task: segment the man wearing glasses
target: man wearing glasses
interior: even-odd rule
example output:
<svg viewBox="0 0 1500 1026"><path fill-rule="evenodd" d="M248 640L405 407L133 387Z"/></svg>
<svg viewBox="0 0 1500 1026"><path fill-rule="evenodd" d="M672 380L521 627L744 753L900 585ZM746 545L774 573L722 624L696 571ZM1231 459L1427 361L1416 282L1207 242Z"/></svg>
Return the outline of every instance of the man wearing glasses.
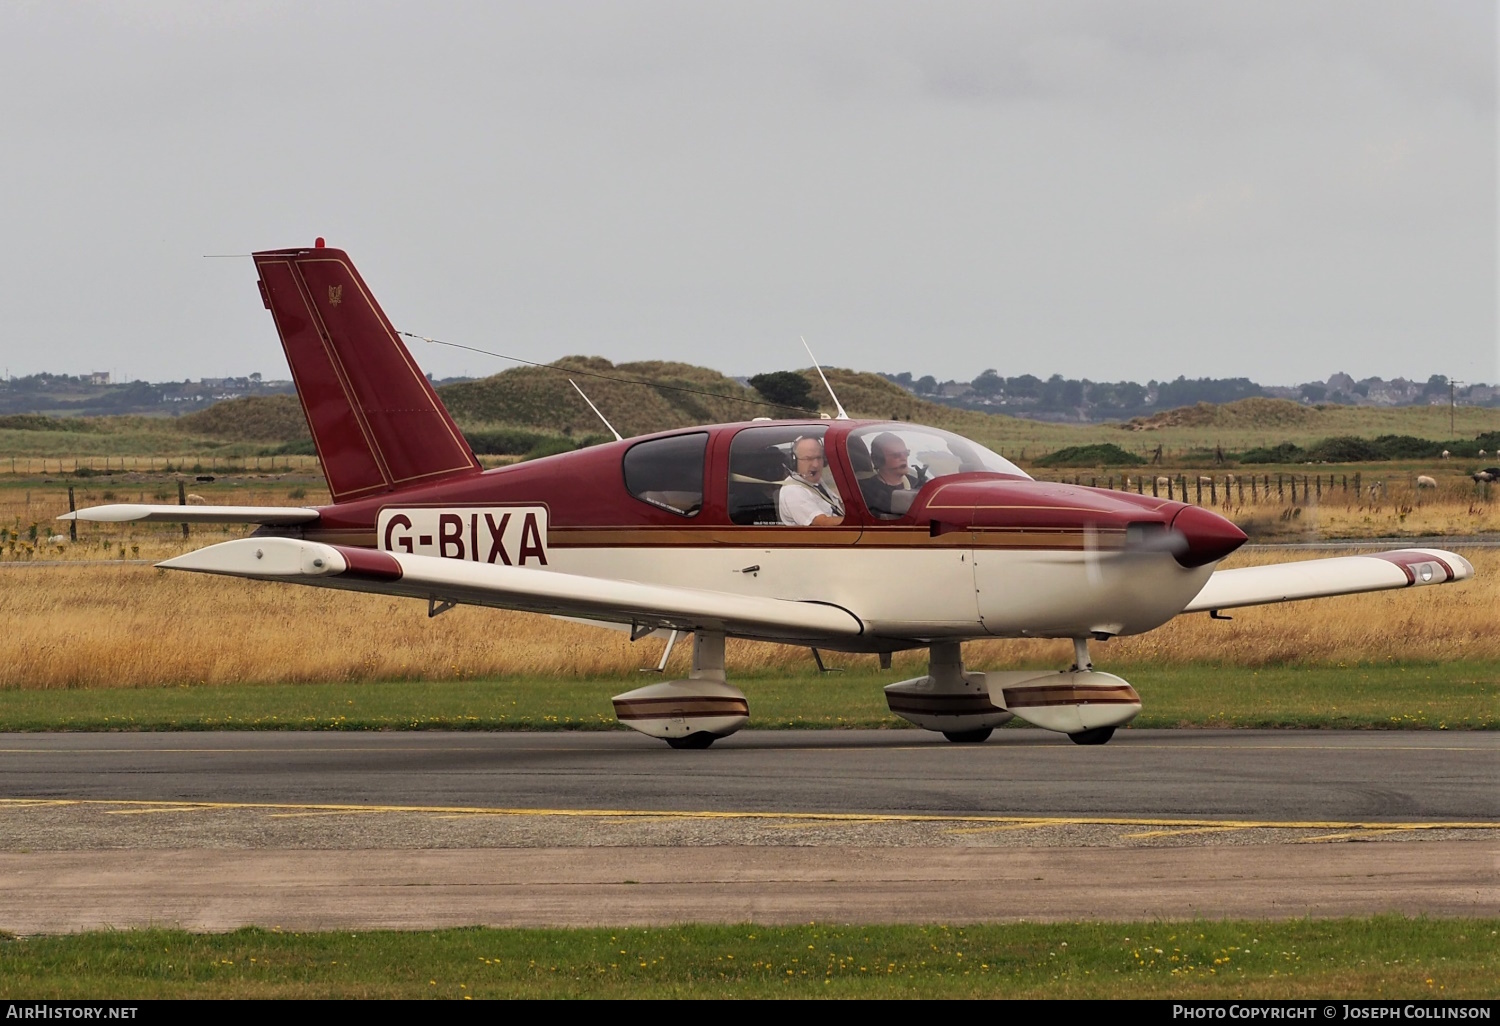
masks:
<svg viewBox="0 0 1500 1026"><path fill-rule="evenodd" d="M900 518L910 507L912 492L921 486L917 476L909 468L909 450L904 441L895 433L887 432L876 436L870 443L871 461L876 471L875 475L861 482L861 490L871 513L884 519ZM897 492L907 493L898 498Z"/></svg>
<svg viewBox="0 0 1500 1026"><path fill-rule="evenodd" d="M834 494L830 492L823 479L826 462L822 441L815 437L803 437L796 440L793 447L795 469L780 490L778 497L778 510L781 524L795 526L815 526L836 525L842 522L844 511Z"/></svg>

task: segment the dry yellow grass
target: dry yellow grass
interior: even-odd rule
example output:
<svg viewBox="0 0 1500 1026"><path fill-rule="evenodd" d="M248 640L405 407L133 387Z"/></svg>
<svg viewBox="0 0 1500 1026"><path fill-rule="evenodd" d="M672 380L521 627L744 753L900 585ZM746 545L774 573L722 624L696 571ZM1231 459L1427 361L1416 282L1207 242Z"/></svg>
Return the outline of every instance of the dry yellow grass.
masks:
<svg viewBox="0 0 1500 1026"><path fill-rule="evenodd" d="M297 681L428 680L517 675L566 677L628 674L659 659L660 642L629 643L623 634L527 614L460 608L430 621L421 602L167 573L143 566L19 566L0 570L0 688L29 688ZM1150 634L1094 646L1099 665L1214 662L1243 665L1500 658L1500 633L1492 625L1500 602L1500 552L1480 550L1472 554L1480 579L1460 586L1361 596L1239 611L1233 623L1213 622L1205 615L1182 618ZM1500 529L1500 503L1486 503L1455 481L1433 495L1392 480L1384 496L1362 502L1329 492L1322 504L1220 502L1220 511L1267 533L1330 537L1422 533L1469 534ZM66 485L0 488L0 563L159 559L244 533L244 528L195 528L186 541L177 525L81 525L79 542L48 542L49 534L66 536L66 525L50 519L67 508ZM276 505L327 503L322 483L264 476L191 485L213 503ZM975 668L1068 664L1072 654L1066 642L996 641L967 645L967 659ZM94 479L76 488L79 505L116 501L175 501L175 484ZM805 649L732 642L730 666L741 673L805 669L810 659ZM922 673L923 654L898 655L892 679ZM1314 557L1317 553L1235 555L1228 564ZM873 665L873 657L839 657L842 666ZM672 666L685 668L686 646L680 647ZM1442 547L1441 537L1411 541Z"/></svg>
<svg viewBox="0 0 1500 1026"><path fill-rule="evenodd" d="M659 659L661 642L630 643L623 633L533 615L462 607L431 620L419 601L165 572L147 566L18 566L0 570L0 688L52 688L284 682L451 679L502 676L624 676ZM1500 633L1493 625L1500 604L1500 552L1479 550L1471 554L1480 577L1466 584L1240 610L1229 624L1201 615L1181 618L1152 633L1094 646L1098 666L1211 662L1254 666L1288 662L1312 664L1500 658ZM967 659L974 668L1068 664L1072 655L1068 643L1052 641L987 641L966 646ZM728 652L731 674L806 670L807 650L735 641ZM924 653L898 655L891 679L923 673ZM1310 553L1236 556L1232 564L1309 557ZM688 645L679 646L668 672L684 672ZM874 657L838 657L840 665L873 667Z"/></svg>

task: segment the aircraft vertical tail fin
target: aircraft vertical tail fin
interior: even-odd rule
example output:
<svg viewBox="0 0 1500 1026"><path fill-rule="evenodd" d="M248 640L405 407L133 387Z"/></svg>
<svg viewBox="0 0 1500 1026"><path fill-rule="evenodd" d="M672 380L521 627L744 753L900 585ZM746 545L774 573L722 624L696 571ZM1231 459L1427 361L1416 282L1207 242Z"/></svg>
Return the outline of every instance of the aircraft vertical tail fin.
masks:
<svg viewBox="0 0 1500 1026"><path fill-rule="evenodd" d="M253 253L263 300L273 316L335 503L450 477L477 473L482 469L462 435L344 251L323 247L321 238L316 247Z"/></svg>

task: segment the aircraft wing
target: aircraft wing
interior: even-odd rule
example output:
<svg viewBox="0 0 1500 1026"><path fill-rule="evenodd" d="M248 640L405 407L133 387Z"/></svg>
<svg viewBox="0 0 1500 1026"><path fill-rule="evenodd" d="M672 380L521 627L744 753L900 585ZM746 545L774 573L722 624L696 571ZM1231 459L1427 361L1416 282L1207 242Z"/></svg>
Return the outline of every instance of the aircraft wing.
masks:
<svg viewBox="0 0 1500 1026"><path fill-rule="evenodd" d="M739 595L718 591L647 584L518 567L333 545L287 538L247 538L214 545L156 564L165 568L514 609L652 627L725 632L735 636L770 640L823 641L860 636L865 629L861 619L845 608L828 603Z"/></svg>
<svg viewBox="0 0 1500 1026"><path fill-rule="evenodd" d="M1188 613L1444 583L1472 578L1474 571L1468 560L1452 552L1434 549L1405 549L1379 553L1326 558L1216 571L1195 599L1182 612Z"/></svg>
<svg viewBox="0 0 1500 1026"><path fill-rule="evenodd" d="M317 509L290 507L221 506L193 505L110 504L92 507L61 515L55 519L113 523L120 522L155 522L216 524L243 523L281 525L303 524L317 520L320 515Z"/></svg>

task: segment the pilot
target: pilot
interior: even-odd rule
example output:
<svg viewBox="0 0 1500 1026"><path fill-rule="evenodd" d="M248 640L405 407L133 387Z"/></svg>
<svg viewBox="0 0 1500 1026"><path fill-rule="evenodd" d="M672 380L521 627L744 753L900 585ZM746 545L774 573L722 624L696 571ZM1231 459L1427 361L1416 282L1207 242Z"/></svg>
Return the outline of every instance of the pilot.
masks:
<svg viewBox="0 0 1500 1026"><path fill-rule="evenodd" d="M796 468L779 490L778 510L781 523L785 525L806 526L836 525L842 522L844 511L836 497L831 495L823 483L823 476L826 460L822 441L815 437L803 437L796 440L793 447Z"/></svg>
<svg viewBox="0 0 1500 1026"><path fill-rule="evenodd" d="M887 518L895 518L905 514L910 505L909 500L898 505L894 497L895 492L910 492L920 487L919 477L911 471L908 461L910 453L907 446L899 436L889 431L875 437L870 444L871 460L876 472L874 476L861 481L861 489L869 509L875 515Z"/></svg>

